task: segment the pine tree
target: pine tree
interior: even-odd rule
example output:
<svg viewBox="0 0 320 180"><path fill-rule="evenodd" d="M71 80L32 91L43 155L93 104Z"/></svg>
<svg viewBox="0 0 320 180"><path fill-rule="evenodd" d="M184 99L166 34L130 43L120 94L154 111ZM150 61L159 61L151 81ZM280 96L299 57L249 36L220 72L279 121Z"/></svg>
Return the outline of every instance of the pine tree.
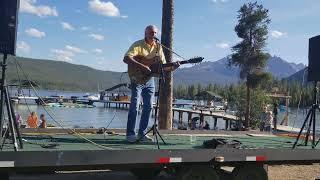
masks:
<svg viewBox="0 0 320 180"><path fill-rule="evenodd" d="M235 28L238 37L242 39L239 43L232 47L233 54L229 60L229 65L239 66L240 70L240 78L246 80L246 102L245 123L245 127L249 129L250 123L250 93L251 89L256 87L262 81L270 77L269 75L264 72L264 68L268 59L268 54L263 52L265 47L268 33L268 25L270 22L268 15L268 10L257 4L257 2L253 3L250 2L242 6L238 12L238 23Z"/></svg>

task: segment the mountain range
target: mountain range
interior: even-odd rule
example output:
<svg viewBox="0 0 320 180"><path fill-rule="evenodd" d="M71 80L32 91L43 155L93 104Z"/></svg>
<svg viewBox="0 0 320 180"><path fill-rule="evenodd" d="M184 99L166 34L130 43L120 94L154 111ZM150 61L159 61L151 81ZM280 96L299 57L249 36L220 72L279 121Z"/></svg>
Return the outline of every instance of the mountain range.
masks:
<svg viewBox="0 0 320 180"><path fill-rule="evenodd" d="M185 68L180 68L174 72L174 80L175 84L206 84L210 83L225 84L236 83L240 81L239 74L239 68L235 67L228 67L228 58L223 58L219 60L212 62L204 62L191 67ZM275 78L279 79L286 78L292 75L305 68L305 65L301 63L300 64L290 63L277 56L274 56L269 59L265 69L272 74Z"/></svg>
<svg viewBox="0 0 320 180"><path fill-rule="evenodd" d="M97 91L99 86L100 90L101 89L109 88L113 86L124 82L128 82L127 73L123 74L119 72L105 71L94 69L90 67L81 65L77 65L65 62L60 61L46 60L34 59L19 57L14 58L8 58L7 81L12 82L16 82L19 80L24 80L29 79L41 86L39 87L44 89L65 90L90 91ZM17 62L21 67L17 72Z"/></svg>
<svg viewBox="0 0 320 180"><path fill-rule="evenodd" d="M105 89L121 83L127 83L129 82L127 74L119 72L97 70L86 66L73 64L65 62L59 61L25 58L21 57L11 58L8 59L7 80L11 82L21 80L30 79L40 85L41 88L48 89L68 90L91 91L98 91L98 85L100 89ZM183 85L196 84L206 84L210 83L225 84L235 83L239 82L239 69L235 67L227 67L227 57L214 62L205 62L189 67L183 68L183 66L174 72L174 85L185 84ZM306 67L302 64L290 63L278 57L274 56L269 59L266 70L274 75L278 79L289 77L291 75ZM17 71L17 61L23 71ZM28 77L24 77L26 73Z"/></svg>

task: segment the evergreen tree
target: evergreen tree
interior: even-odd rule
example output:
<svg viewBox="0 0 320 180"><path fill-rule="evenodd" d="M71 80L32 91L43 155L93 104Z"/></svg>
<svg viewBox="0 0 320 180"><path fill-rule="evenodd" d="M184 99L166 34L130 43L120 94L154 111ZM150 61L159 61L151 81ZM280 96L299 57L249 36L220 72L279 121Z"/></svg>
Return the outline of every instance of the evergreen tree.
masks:
<svg viewBox="0 0 320 180"><path fill-rule="evenodd" d="M268 58L268 54L264 52L264 48L266 44L267 37L268 31L268 25L270 22L268 15L268 10L257 4L257 2L253 3L249 3L243 5L238 12L238 23L235 28L238 37L242 39L239 43L232 47L233 54L230 60L229 58L229 65L239 66L240 70L240 78L246 80L246 96L245 127L249 129L250 123L250 93L251 89L257 87L259 83L269 77L271 77L264 72L265 65Z"/></svg>

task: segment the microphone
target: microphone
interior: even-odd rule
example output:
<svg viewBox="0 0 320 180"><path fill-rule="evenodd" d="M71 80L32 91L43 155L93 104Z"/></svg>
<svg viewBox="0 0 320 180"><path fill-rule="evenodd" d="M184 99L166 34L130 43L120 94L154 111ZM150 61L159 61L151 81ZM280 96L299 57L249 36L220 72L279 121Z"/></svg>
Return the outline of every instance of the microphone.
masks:
<svg viewBox="0 0 320 180"><path fill-rule="evenodd" d="M153 39L157 42L159 42L159 39L157 37L153 37Z"/></svg>

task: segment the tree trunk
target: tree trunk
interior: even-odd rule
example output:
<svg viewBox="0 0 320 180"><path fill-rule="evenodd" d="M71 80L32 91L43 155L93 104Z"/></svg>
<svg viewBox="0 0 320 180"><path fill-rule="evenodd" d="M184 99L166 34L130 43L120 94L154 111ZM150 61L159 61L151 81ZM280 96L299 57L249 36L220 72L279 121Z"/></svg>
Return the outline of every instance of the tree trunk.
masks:
<svg viewBox="0 0 320 180"><path fill-rule="evenodd" d="M247 89L246 102L246 106L245 121L245 126L246 130L248 130L250 126L250 90L251 90L248 84L248 82L246 83Z"/></svg>
<svg viewBox="0 0 320 180"><path fill-rule="evenodd" d="M173 94L172 93L173 86L172 81L172 74L171 72L169 73L165 73L165 81L162 85L159 96L159 128L162 129L172 129L172 99ZM161 42L162 44L170 49L172 49L173 33L173 17L174 8L173 6L174 4L173 0L163 0L162 17L162 25ZM165 48L163 48L164 52L167 62L172 62L172 52L169 51Z"/></svg>

